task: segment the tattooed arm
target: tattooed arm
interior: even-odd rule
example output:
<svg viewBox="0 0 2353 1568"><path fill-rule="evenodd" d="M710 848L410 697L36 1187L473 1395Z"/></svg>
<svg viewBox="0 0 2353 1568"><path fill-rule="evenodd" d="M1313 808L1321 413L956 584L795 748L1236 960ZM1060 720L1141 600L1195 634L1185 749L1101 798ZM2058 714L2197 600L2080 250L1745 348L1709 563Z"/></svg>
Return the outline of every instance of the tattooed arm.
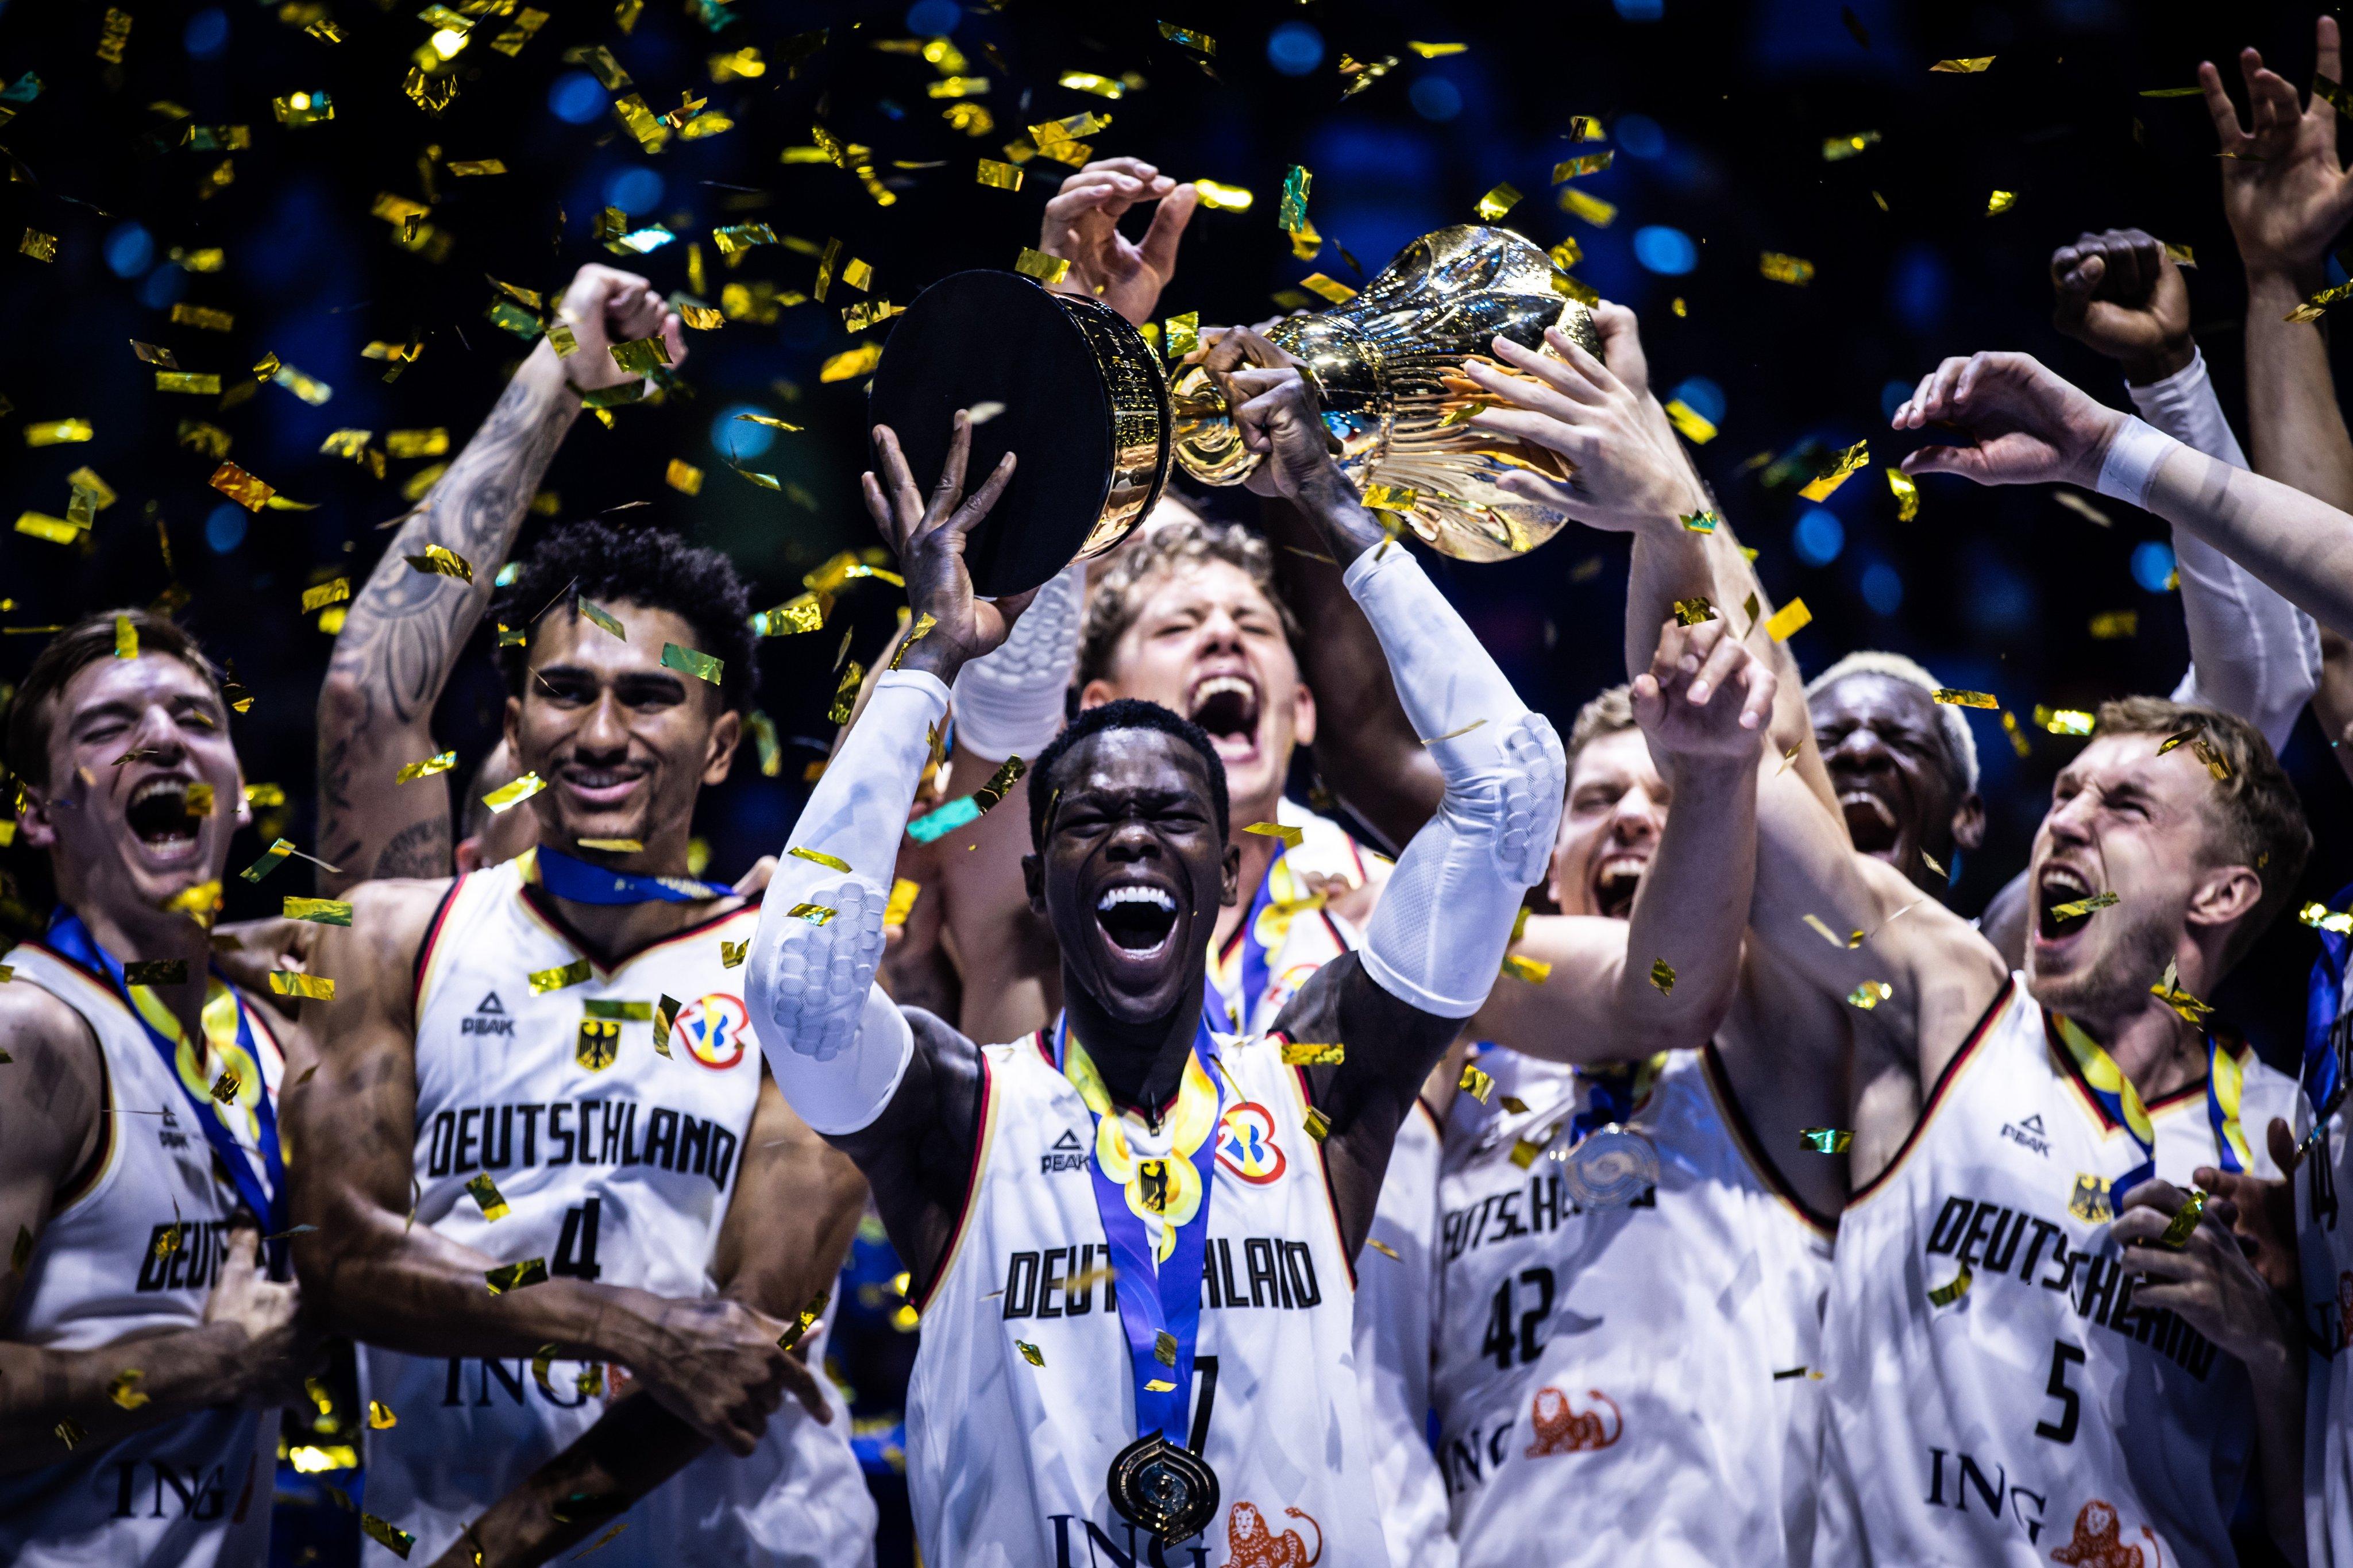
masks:
<svg viewBox="0 0 2353 1568"><path fill-rule="evenodd" d="M482 426L396 536L351 607L323 684L318 711L321 854L342 871L320 874L321 891L333 896L369 878L433 878L450 874L454 841L448 787L437 779L394 784L399 766L435 754L431 713L492 592L492 580L512 548L527 506L583 404L579 394L629 382L607 351L615 343L659 333L673 365L685 357L680 321L642 278L592 264L578 272L557 309L578 340L578 350L561 360L544 339L528 355ZM471 582L416 570L406 560L441 544L470 563Z"/></svg>

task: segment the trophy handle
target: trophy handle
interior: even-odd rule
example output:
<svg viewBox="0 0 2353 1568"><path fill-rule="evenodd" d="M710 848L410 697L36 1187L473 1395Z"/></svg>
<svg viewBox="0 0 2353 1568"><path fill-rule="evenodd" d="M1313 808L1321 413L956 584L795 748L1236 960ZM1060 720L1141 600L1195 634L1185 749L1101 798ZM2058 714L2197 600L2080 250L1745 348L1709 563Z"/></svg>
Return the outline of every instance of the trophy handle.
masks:
<svg viewBox="0 0 2353 1568"><path fill-rule="evenodd" d="M1213 486L1229 486L1243 482L1260 465L1263 458L1242 443L1227 401L1203 366L1198 363L1182 367L1172 380L1169 392L1174 410L1171 447L1176 462L1196 479Z"/></svg>

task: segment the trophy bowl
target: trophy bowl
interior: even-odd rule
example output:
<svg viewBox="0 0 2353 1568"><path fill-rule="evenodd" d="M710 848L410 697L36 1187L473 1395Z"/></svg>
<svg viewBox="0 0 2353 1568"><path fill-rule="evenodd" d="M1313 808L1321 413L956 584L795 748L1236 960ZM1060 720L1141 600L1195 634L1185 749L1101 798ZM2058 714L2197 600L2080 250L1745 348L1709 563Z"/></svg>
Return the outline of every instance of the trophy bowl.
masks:
<svg viewBox="0 0 2353 1568"><path fill-rule="evenodd" d="M1588 307L1556 286L1560 274L1544 249L1507 229L1457 225L1414 240L1355 297L1318 314L1289 316L1268 331L1269 339L1303 362L1320 388L1324 424L1340 445L1339 466L1359 487L1388 486L1388 506L1420 539L1444 554L1472 562L1520 556L1549 538L1567 520L1500 487L1500 479L1515 468L1566 481L1569 466L1555 452L1474 428L1462 421L1493 400L1461 370L1466 361L1482 360L1516 376L1521 373L1495 359L1490 342L1498 335L1548 354L1543 332L1555 325L1597 357L1601 347ZM1175 458L1193 478L1216 486L1241 482L1261 460L1241 444L1221 394L1196 363L1178 370L1172 384Z"/></svg>
<svg viewBox="0 0 2353 1568"><path fill-rule="evenodd" d="M871 384L868 421L894 430L918 489L928 493L944 468L955 410L993 404L1001 410L973 427L965 489L976 488L1008 449L1019 454L1016 470L1003 496L969 538L965 556L977 594L997 598L1039 586L1072 560L1098 555L1123 540L1159 497L1172 458L1167 383L1152 348L1128 321L1092 298L1050 292L1028 277L1007 271L972 270L946 277L923 291L895 321Z"/></svg>

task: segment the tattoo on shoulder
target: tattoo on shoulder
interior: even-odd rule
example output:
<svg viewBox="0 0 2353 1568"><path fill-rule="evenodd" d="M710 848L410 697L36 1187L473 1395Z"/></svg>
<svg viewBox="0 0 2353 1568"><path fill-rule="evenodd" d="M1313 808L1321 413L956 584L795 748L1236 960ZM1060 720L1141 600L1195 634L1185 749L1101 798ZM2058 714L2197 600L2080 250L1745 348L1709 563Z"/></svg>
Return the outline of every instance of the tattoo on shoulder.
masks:
<svg viewBox="0 0 2353 1568"><path fill-rule="evenodd" d="M434 879L449 877L454 869L454 854L450 825L446 816L415 823L396 834L386 845L375 864L372 875L377 879Z"/></svg>

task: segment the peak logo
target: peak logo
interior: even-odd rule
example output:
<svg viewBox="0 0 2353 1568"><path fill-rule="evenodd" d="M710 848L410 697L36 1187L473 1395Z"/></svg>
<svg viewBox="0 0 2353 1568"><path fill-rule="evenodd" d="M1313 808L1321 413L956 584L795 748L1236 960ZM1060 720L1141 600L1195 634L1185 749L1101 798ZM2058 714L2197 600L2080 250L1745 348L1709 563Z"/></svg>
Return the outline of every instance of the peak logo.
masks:
<svg viewBox="0 0 2353 1568"><path fill-rule="evenodd" d="M690 1056L702 1066L715 1070L727 1070L744 1059L750 1038L748 1012L741 999L729 994L708 994L680 1011L672 1028L672 1038L682 1041Z"/></svg>
<svg viewBox="0 0 2353 1568"><path fill-rule="evenodd" d="M1080 1138L1072 1129L1066 1128L1048 1151L1040 1155L1041 1174L1080 1171L1085 1168L1087 1156Z"/></svg>
<svg viewBox="0 0 2353 1568"><path fill-rule="evenodd" d="M2041 1114L2035 1113L2016 1123L2004 1122L2000 1131L2002 1137L2044 1158L2050 1156L2050 1142Z"/></svg>
<svg viewBox="0 0 2353 1568"><path fill-rule="evenodd" d="M460 1036L514 1037L515 1021L504 1007L496 993L492 991L485 995L471 1015L460 1020Z"/></svg>

